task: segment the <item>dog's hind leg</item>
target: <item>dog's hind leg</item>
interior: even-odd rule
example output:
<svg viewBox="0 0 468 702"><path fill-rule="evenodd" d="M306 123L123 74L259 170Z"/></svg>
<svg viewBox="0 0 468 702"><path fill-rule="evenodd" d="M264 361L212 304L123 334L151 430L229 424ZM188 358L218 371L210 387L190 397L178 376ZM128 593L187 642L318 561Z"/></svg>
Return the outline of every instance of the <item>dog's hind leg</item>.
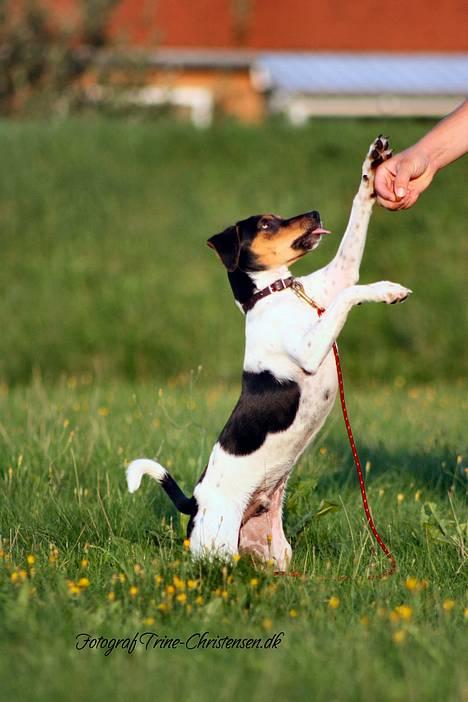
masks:
<svg viewBox="0 0 468 702"><path fill-rule="evenodd" d="M359 278L359 271L365 245L369 221L375 200L374 187L374 173L378 165L391 157L392 153L389 147L389 143L387 137L379 136L371 145L362 167L360 186L354 200L348 224L336 255L324 270L330 297L332 298L343 288L356 284Z"/></svg>
<svg viewBox="0 0 468 702"><path fill-rule="evenodd" d="M239 552L245 555L251 555L266 562L270 560L274 562L275 569L285 571L288 567L292 553L291 547L284 534L282 522L282 508L286 479L283 479L274 489L271 493L262 497L258 497L246 512L239 533Z"/></svg>

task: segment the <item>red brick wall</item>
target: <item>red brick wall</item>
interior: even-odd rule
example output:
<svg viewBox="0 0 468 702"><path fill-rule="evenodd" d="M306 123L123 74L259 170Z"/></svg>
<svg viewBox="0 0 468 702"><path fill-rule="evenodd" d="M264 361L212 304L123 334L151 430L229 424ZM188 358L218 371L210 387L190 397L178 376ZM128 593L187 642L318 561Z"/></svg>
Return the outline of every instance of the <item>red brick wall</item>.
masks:
<svg viewBox="0 0 468 702"><path fill-rule="evenodd" d="M284 50L417 51L468 51L468 3L464 0L322 0L123 0L114 13L111 28L112 34L132 44L171 47L210 48L237 48Z"/></svg>

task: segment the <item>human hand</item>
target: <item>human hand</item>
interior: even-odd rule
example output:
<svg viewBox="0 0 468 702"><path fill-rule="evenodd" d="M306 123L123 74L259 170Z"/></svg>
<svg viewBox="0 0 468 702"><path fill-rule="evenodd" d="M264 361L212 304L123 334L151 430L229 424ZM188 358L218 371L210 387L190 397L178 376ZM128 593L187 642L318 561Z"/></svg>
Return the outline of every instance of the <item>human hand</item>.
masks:
<svg viewBox="0 0 468 702"><path fill-rule="evenodd" d="M437 170L429 157L422 148L414 146L394 156L380 165L376 170L374 187L379 204L390 210L400 210L412 207L418 199L420 194L429 186Z"/></svg>

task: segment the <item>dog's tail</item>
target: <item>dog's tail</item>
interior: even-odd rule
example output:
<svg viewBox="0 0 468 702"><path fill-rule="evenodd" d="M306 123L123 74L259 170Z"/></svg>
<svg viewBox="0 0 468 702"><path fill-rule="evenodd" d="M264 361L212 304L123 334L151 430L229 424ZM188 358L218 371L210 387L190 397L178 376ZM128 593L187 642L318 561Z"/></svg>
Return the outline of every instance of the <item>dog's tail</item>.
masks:
<svg viewBox="0 0 468 702"><path fill-rule="evenodd" d="M175 506L182 514L193 515L196 510L196 502L194 497L188 498L182 491L176 482L163 466L153 460L147 459L137 459L130 463L126 471L128 490L132 493L136 491L140 486L143 475L147 474L156 480L164 490Z"/></svg>

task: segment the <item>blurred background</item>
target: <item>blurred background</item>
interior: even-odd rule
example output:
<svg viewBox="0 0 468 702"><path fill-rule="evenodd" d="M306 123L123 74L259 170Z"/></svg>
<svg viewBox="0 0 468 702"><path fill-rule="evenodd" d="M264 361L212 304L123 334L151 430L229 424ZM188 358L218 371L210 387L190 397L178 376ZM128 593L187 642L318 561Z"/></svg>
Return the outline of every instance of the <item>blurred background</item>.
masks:
<svg viewBox="0 0 468 702"><path fill-rule="evenodd" d="M204 244L209 236L249 214L272 211L287 216L319 208L326 226L336 234L294 268L297 274L312 270L332 258L345 225L368 143L379 133L389 134L396 151L408 147L464 99L468 82L468 6L458 0L400 2L275 0L0 0L0 197L1 233L0 378L4 386L28 382L36 374L49 381L71 376L177 382L202 365L205 381L237 382L242 365L243 323L218 260ZM403 308L362 307L353 313L341 339L344 361L356 381L414 382L460 378L466 371L466 280L467 159L444 170L412 210L395 214L376 208L362 270L363 283L385 278L400 282L415 290L411 301Z"/></svg>

